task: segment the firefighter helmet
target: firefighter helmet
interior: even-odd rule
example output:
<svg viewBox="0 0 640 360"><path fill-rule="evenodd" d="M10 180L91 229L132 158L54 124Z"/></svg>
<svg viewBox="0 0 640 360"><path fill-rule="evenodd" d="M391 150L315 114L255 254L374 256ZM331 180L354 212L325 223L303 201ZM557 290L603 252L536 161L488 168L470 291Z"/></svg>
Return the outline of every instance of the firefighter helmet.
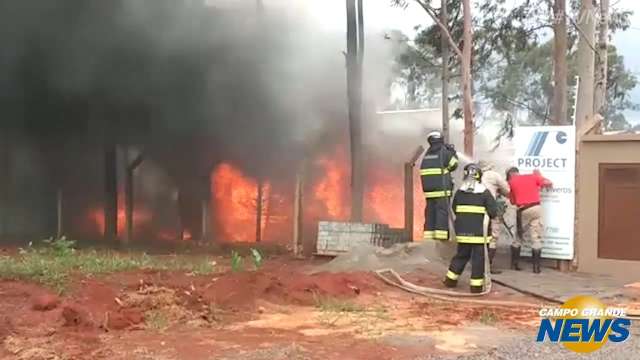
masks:
<svg viewBox="0 0 640 360"><path fill-rule="evenodd" d="M467 179L474 179L478 181L480 181L482 177L482 169L477 164L473 163L468 163L464 168L464 178Z"/></svg>
<svg viewBox="0 0 640 360"><path fill-rule="evenodd" d="M431 131L427 136L428 143L431 144L438 142L442 142L443 141L443 137L441 132L436 130L437 131Z"/></svg>

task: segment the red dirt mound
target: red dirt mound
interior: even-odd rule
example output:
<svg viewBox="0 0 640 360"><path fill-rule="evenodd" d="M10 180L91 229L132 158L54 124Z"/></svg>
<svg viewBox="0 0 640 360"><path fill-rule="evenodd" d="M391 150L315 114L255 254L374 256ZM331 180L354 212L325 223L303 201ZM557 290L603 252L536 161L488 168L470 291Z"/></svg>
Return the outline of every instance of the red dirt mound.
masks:
<svg viewBox="0 0 640 360"><path fill-rule="evenodd" d="M90 313L85 309L75 304L68 304L63 307L61 315L64 320L64 326L73 327L83 327L90 328L94 326Z"/></svg>
<svg viewBox="0 0 640 360"><path fill-rule="evenodd" d="M59 305L60 301L59 297L51 294L45 294L40 296L35 297L33 302L32 309L38 311L49 311L55 309Z"/></svg>
<svg viewBox="0 0 640 360"><path fill-rule="evenodd" d="M281 304L312 305L320 297L330 297L349 298L358 296L362 292L376 290L377 280L367 273L322 273L311 275L293 271L284 267L277 269L267 269L255 272L231 273L216 279L205 290L202 295L205 300L213 302L223 307L240 308L255 305L255 301L259 299Z"/></svg>

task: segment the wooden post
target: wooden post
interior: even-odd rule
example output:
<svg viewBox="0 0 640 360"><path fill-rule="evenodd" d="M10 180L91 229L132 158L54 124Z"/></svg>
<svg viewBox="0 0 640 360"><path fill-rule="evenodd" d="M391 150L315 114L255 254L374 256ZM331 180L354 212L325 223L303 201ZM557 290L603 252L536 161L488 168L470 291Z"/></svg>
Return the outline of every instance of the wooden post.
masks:
<svg viewBox="0 0 640 360"><path fill-rule="evenodd" d="M116 144L112 137L113 135L108 131L107 143L105 144L104 157L104 184L105 188L104 197L104 217L105 231L103 235L106 239L111 241L117 239L118 219L118 190L117 167L117 157Z"/></svg>
<svg viewBox="0 0 640 360"><path fill-rule="evenodd" d="M202 209L202 228L201 239L202 243L204 243L208 242L208 237L209 209L208 202L205 198L201 203Z"/></svg>
<svg viewBox="0 0 640 360"><path fill-rule="evenodd" d="M135 170L143 161L142 152L129 163L129 154L127 151L126 156L126 161L127 163L125 171L125 211L126 233L124 239L124 243L126 244L133 240L134 222L134 174Z"/></svg>
<svg viewBox="0 0 640 360"><path fill-rule="evenodd" d="M62 202L62 198L63 194L61 189L58 189L57 194L57 231L56 236L59 240L63 235L63 223Z"/></svg>
<svg viewBox="0 0 640 360"><path fill-rule="evenodd" d="M412 163L404 163L404 202L405 200L404 209L404 229L408 240L413 241L414 213L413 188L413 169L414 167Z"/></svg>
<svg viewBox="0 0 640 360"><path fill-rule="evenodd" d="M261 179L258 181L257 188L256 211L256 241L257 243L261 242L262 238L262 225L263 191L263 183Z"/></svg>
<svg viewBox="0 0 640 360"><path fill-rule="evenodd" d="M405 163L404 168L404 230L408 239L413 241L414 213L414 186L413 177L414 175L413 170L417 161L424 151L423 147L419 145L409 162Z"/></svg>
<svg viewBox="0 0 640 360"><path fill-rule="evenodd" d="M303 165L296 175L296 180L294 196L293 227L293 248L294 256L299 257L303 254L303 212L302 208L303 200L302 202L303 194L303 183L304 167Z"/></svg>

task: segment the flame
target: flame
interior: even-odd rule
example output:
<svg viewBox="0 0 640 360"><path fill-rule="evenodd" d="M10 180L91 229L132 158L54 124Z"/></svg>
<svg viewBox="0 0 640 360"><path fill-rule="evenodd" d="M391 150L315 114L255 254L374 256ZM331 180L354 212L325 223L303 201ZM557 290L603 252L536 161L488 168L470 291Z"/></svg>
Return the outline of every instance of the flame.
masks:
<svg viewBox="0 0 640 360"><path fill-rule="evenodd" d="M323 175L317 183L313 187L313 197L322 207L322 209L315 209L315 212L322 216L328 216L332 220L344 220L348 219L350 212L346 202L349 186L349 174L347 168L348 163L343 149L339 146L331 157L326 155L320 157L315 163L321 170Z"/></svg>
<svg viewBox="0 0 640 360"><path fill-rule="evenodd" d="M387 224L392 227L401 228L404 226L404 209L403 211L404 195L403 188L399 181L391 181L378 178L375 183L365 195L365 214L368 220L374 222Z"/></svg>
<svg viewBox="0 0 640 360"><path fill-rule="evenodd" d="M256 181L246 176L239 170L227 163L223 163L216 168L212 174L211 186L217 211L213 216L220 225L226 238L235 242L251 242L256 240L256 226L257 206L258 186ZM267 224L266 219L270 210L268 199L271 191L270 183L263 183L263 196L261 229L262 235Z"/></svg>
<svg viewBox="0 0 640 360"><path fill-rule="evenodd" d="M118 195L117 228L117 232L118 236L122 236L125 234L127 223L125 206L125 201L123 192L119 192ZM90 221L97 229L101 235L104 235L106 230L104 215L104 208L98 207L89 211L88 216ZM151 220L151 213L149 210L142 208L135 208L133 214L133 220L134 228L147 223Z"/></svg>

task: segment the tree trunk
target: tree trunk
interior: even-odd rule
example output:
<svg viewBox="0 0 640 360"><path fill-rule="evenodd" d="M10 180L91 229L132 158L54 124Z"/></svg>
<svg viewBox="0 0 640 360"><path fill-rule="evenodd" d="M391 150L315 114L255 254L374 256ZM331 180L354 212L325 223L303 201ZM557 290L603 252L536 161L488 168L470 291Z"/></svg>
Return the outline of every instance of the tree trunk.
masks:
<svg viewBox="0 0 640 360"><path fill-rule="evenodd" d="M567 82L568 71L567 64L567 35L566 4L566 0L555 0L553 8L554 14L554 23L553 27L554 35L554 51L553 55L554 75L553 102L553 115L550 120L551 125L560 125L567 124L567 97L568 93Z"/></svg>
<svg viewBox="0 0 640 360"><path fill-rule="evenodd" d="M578 91L578 98L576 112L576 128L579 128L589 117L593 115L594 103L594 63L595 55L593 46L595 35L595 20L593 16L593 5L592 0L582 0L578 24L579 30L579 37L577 53L578 69L578 75L580 79L580 85Z"/></svg>
<svg viewBox="0 0 640 360"><path fill-rule="evenodd" d="M117 238L118 220L118 206L117 171L117 155L115 142L111 138L108 138L107 143L105 147L105 188L104 211L104 222L105 226L104 237L109 240L113 240ZM107 134L108 137L112 135Z"/></svg>
<svg viewBox="0 0 640 360"><path fill-rule="evenodd" d="M608 48L608 35L609 31L608 27L609 19L609 0L600 0L600 20L599 29L598 52L597 61L596 80L594 100L594 113L598 113L604 117L606 112L606 107L607 103L606 98L607 88Z"/></svg>
<svg viewBox="0 0 640 360"><path fill-rule="evenodd" d="M262 224L263 202L263 184L262 180L259 180L257 186L256 212L256 242L259 243L262 241Z"/></svg>
<svg viewBox="0 0 640 360"><path fill-rule="evenodd" d="M351 220L357 222L362 220L363 196L363 188L361 146L361 116L362 110L361 87L361 75L359 69L358 42L358 32L356 0L346 0L347 12L347 89L349 120L350 137L351 169Z"/></svg>
<svg viewBox="0 0 640 360"><path fill-rule="evenodd" d="M463 104L464 126L464 153L473 158L474 146L474 133L475 129L473 117L473 100L471 82L471 72L472 42L472 30L471 7L470 0L463 0L463 46L461 63L462 65L462 82Z"/></svg>
<svg viewBox="0 0 640 360"><path fill-rule="evenodd" d="M441 28L442 65L442 131L445 143L449 143L450 139L449 130L449 47L445 32ZM447 0L442 0L440 19L441 23L448 27L448 17Z"/></svg>

